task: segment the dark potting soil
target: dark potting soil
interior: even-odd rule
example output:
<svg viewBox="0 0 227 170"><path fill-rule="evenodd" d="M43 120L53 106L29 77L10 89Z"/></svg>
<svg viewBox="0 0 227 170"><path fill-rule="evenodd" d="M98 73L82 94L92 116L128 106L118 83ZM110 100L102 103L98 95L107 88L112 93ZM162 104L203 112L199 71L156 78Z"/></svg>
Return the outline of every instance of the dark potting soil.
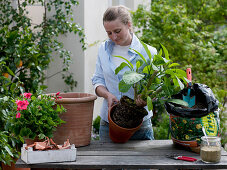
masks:
<svg viewBox="0 0 227 170"><path fill-rule="evenodd" d="M147 115L148 114L146 110L142 107L135 104L134 105L134 100L126 96L123 96L120 100L119 104L117 104L117 105L113 111L113 113L111 117L114 122L121 127L126 128L132 128L136 127L140 124L143 119L143 117Z"/></svg>

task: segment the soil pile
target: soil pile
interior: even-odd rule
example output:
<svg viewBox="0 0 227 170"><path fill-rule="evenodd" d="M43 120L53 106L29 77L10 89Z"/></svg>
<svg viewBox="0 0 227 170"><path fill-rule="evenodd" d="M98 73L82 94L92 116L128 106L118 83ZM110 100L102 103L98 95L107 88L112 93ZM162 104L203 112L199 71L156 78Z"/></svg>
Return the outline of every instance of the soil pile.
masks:
<svg viewBox="0 0 227 170"><path fill-rule="evenodd" d="M123 96L120 100L120 102L115 108L112 115L112 120L119 126L125 128L133 128L139 125L143 119L143 117L147 115L148 114L146 110L144 107L138 106L134 103L134 100L126 96Z"/></svg>

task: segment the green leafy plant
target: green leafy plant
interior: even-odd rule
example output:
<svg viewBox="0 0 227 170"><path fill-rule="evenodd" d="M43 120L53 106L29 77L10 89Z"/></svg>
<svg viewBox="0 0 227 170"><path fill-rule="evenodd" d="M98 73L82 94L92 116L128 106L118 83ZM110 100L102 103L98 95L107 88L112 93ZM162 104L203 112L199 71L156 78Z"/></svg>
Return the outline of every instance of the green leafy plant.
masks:
<svg viewBox="0 0 227 170"><path fill-rule="evenodd" d="M33 139L37 137L40 139L42 139L46 137L53 137L53 133L56 129L57 126L64 122L59 116L59 114L65 111L65 110L62 105L60 105L56 104L55 100L62 97L58 96L59 92L55 95L57 96L49 95L42 95L44 94L37 95L33 95L30 93L24 93L20 96L18 98L12 99L13 104L13 110L10 116L10 119L6 126L9 129L17 136L25 137L28 138Z"/></svg>
<svg viewBox="0 0 227 170"><path fill-rule="evenodd" d="M170 139L169 126L169 116L166 112L162 112L160 117L158 117L158 125L154 125L152 124L154 132L154 138L157 139Z"/></svg>
<svg viewBox="0 0 227 170"><path fill-rule="evenodd" d="M184 88L184 84L180 81L188 82L187 78L185 78L186 74L185 71L175 68L180 64L174 63L170 60L168 52L166 48L161 44L162 48L157 55L152 58L151 54L146 44L141 41L142 44L146 52L150 59L146 59L142 54L135 50L134 50L140 57L136 63L136 68L134 68L133 64L122 56L115 56L123 59L127 62L122 62L120 66L116 68L115 73L116 75L120 71L125 67L129 67L131 71L126 71L123 75L123 77L119 84L119 90L122 92L127 92L132 86L134 89L134 99L138 99L138 96L146 102L148 106L148 110L153 110L153 104L152 100L156 99L163 100L168 100L178 104L187 106L188 104L182 100L167 99L171 97L171 96ZM164 57L161 56L164 55ZM136 100L133 101L136 102Z"/></svg>
<svg viewBox="0 0 227 170"><path fill-rule="evenodd" d="M101 118L102 117L98 116L93 120L93 125L92 123L93 129L94 134L95 133L99 133L100 123Z"/></svg>
<svg viewBox="0 0 227 170"><path fill-rule="evenodd" d="M75 87L77 83L73 78L72 74L69 70L69 65L71 62L71 54L69 50L64 49L63 43L59 40L59 36L65 34L70 33L78 35L80 41L83 49L85 49L84 36L83 30L74 20L73 11L72 7L78 5L78 1L74 0L51 0L47 1L39 0L29 0L19 1L3 0L0 4L0 9L1 13L0 18L0 51L1 61L4 61L6 66L3 71L1 68L0 76L4 75L9 78L12 82L16 83L20 80L22 87L27 91L34 93L40 85L44 85L42 88L46 87L43 80L47 79L44 72L55 57L60 57L63 63L61 71L55 74L50 76L51 77L59 73L62 74L62 77L71 90ZM38 5L43 9L42 22L40 23L33 23L30 17L28 9L29 6ZM0 82L0 86L4 83Z"/></svg>
<svg viewBox="0 0 227 170"><path fill-rule="evenodd" d="M11 163L15 161L15 159L19 158L18 146L17 144L18 140L14 138L14 137L10 135L8 131L0 131L0 151L1 149L0 156L0 162L4 163L6 165L11 165Z"/></svg>
<svg viewBox="0 0 227 170"><path fill-rule="evenodd" d="M226 106L227 96L227 92L224 90L218 90L217 95L217 97L219 101L219 107L220 111L219 109L220 123L221 121L220 126L220 133L221 141L223 148L226 144L227 145L227 117Z"/></svg>
<svg viewBox="0 0 227 170"><path fill-rule="evenodd" d="M15 136L6 126L9 119L9 114L10 116L11 111L13 111L13 102L11 101L9 96L5 96L4 94L0 93L0 139L0 162L5 163L3 164L11 165L12 161L14 164L15 160L15 159L19 158L20 153L20 149L22 145L23 139L19 136ZM7 87L7 89L12 96L16 93L13 93L19 90L17 84L11 83L9 80L8 84L10 85L10 88ZM3 76L1 77L0 75L0 77L2 80L3 81L8 81L8 79ZM4 92L5 87L3 86L1 88Z"/></svg>
<svg viewBox="0 0 227 170"><path fill-rule="evenodd" d="M163 41L165 46L171 55L171 59L175 62L180 63L181 67L186 70L186 68L191 67L192 71L192 82L200 83L208 85L215 94L221 104L220 105L220 114L222 130L221 134L223 139L221 141L227 141L226 132L226 120L224 120L225 114L223 103L226 103L226 78L227 68L225 63L226 61L226 38L227 34L225 0L205 0L207 1L187 0L153 0L149 6L139 5L137 10L133 14L133 23L136 29L136 33L140 39L146 43L151 44L158 48L160 47L159 43Z"/></svg>

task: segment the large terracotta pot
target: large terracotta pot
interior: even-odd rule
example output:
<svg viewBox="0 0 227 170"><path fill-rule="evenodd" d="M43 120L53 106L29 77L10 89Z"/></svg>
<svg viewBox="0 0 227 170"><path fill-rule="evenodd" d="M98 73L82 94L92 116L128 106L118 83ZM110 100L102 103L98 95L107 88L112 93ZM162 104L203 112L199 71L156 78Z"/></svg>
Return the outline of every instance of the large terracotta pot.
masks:
<svg viewBox="0 0 227 170"><path fill-rule="evenodd" d="M109 135L112 141L116 143L123 143L127 142L130 138L141 126L143 121L141 121L141 122L137 127L133 128L124 128L119 126L114 122L113 121L111 117L113 112L113 111L117 105L113 105L110 109L108 113L109 127Z"/></svg>
<svg viewBox="0 0 227 170"><path fill-rule="evenodd" d="M90 144L91 136L92 124L93 114L94 102L97 98L97 96L92 94L82 93L77 93L74 92L70 93L60 93L60 96L63 98L56 101L58 104L62 104L64 108L66 108L66 112L61 114L60 116L62 120L66 121L66 123L64 123L57 127L57 129L54 133L54 137L53 138L54 142L58 144L63 144L68 138L70 142L70 143L75 145L77 147L85 146Z"/></svg>

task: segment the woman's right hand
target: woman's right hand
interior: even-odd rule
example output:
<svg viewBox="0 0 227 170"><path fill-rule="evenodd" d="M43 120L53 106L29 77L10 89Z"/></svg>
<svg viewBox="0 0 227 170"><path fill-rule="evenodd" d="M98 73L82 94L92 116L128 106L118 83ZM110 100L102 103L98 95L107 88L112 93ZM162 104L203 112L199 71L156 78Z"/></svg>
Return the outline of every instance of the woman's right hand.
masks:
<svg viewBox="0 0 227 170"><path fill-rule="evenodd" d="M110 107L114 105L114 104L119 102L119 100L115 97L117 96L115 96L106 89L107 88L101 85L99 86L97 86L96 89L96 94L101 97L105 98L108 102L108 109L110 109Z"/></svg>
<svg viewBox="0 0 227 170"><path fill-rule="evenodd" d="M114 105L114 104L119 102L119 100L115 97L117 96L115 96L111 93L110 93L107 95L108 107L110 110L110 107Z"/></svg>

